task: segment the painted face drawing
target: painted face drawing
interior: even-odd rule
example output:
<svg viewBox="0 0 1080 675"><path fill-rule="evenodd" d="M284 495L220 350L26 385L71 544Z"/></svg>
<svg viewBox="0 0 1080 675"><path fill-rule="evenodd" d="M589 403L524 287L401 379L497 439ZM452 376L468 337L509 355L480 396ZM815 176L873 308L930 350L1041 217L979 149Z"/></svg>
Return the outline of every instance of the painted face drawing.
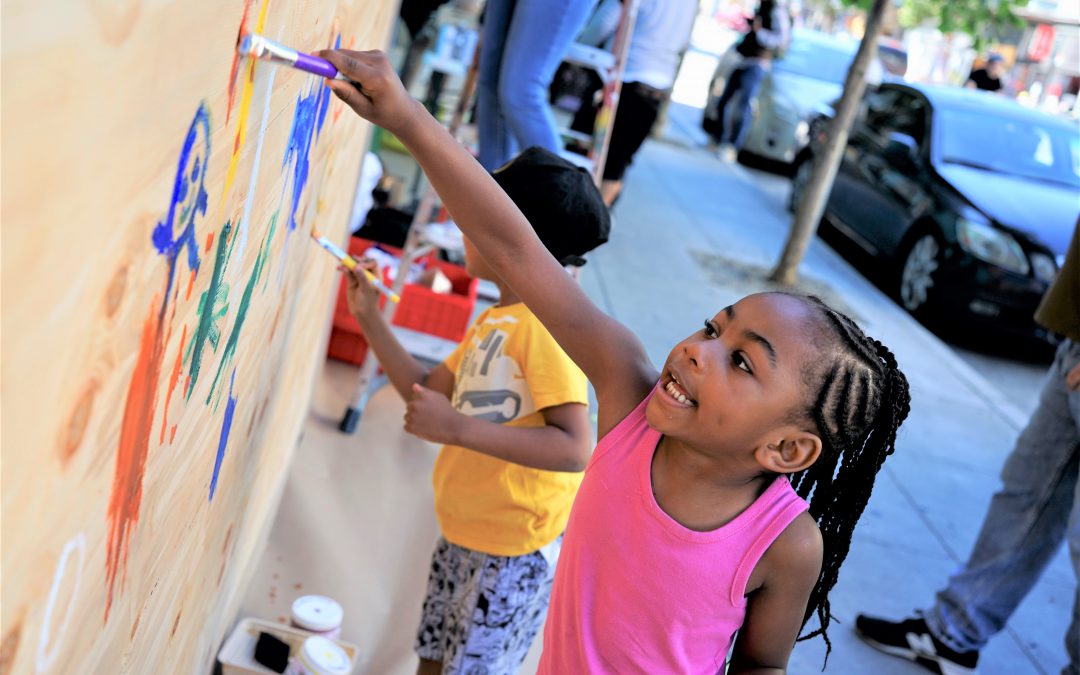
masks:
<svg viewBox="0 0 1080 675"><path fill-rule="evenodd" d="M208 197L205 187L205 173L211 149L209 130L209 116L205 103L201 103L190 126L181 151L170 204L166 217L155 226L152 237L153 243L159 254L166 256L169 266L166 300L173 284L177 259L183 248L187 249L188 267L196 273L199 267L198 247L195 236L196 217L206 214Z"/></svg>

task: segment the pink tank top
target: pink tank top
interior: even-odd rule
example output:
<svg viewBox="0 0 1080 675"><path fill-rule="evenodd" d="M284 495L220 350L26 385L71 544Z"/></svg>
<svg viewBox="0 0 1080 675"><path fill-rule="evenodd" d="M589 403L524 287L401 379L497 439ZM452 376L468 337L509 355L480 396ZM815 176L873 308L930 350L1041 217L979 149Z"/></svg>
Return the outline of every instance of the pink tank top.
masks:
<svg viewBox="0 0 1080 675"><path fill-rule="evenodd" d="M719 529L703 533L687 529L665 513L657 504L651 487L651 462L661 434L646 424L645 409L652 393L597 444L573 506L556 569L538 673L549 675L616 673L647 673L714 674L722 672L734 633L741 626L745 613L744 587L758 560L786 526L809 506L794 491L786 477L780 476L743 512Z"/></svg>

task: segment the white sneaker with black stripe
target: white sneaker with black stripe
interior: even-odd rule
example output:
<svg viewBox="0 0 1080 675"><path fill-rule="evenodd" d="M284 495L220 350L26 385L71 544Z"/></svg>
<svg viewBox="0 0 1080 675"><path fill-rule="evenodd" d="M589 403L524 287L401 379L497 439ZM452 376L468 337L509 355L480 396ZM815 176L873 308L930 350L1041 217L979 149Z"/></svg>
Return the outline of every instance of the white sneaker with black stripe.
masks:
<svg viewBox="0 0 1080 675"><path fill-rule="evenodd" d="M922 618L914 618L899 622L893 622L858 614L855 624L855 630L858 636L873 647L885 653L910 660L939 675L975 675L978 658L978 651L958 652L953 650L933 636Z"/></svg>

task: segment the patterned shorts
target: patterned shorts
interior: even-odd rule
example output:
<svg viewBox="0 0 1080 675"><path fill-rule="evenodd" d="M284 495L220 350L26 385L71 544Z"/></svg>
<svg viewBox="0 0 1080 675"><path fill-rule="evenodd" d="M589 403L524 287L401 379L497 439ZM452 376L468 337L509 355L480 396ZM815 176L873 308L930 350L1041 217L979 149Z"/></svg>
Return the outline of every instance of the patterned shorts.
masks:
<svg viewBox="0 0 1080 675"><path fill-rule="evenodd" d="M444 675L501 675L515 673L524 659L546 615L555 566L562 540L561 536L539 551L519 556L503 557L490 555L457 546L440 537L434 553L415 648L421 658L442 663Z"/></svg>

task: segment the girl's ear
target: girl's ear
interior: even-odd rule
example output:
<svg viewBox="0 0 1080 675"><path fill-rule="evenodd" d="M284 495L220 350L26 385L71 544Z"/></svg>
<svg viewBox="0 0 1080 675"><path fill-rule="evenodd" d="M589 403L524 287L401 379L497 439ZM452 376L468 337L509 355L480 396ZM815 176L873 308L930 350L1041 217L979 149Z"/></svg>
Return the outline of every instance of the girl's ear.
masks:
<svg viewBox="0 0 1080 675"><path fill-rule="evenodd" d="M785 427L777 430L775 440L763 443L755 450L755 457L760 465L772 473L791 474L804 470L813 464L821 454L822 446L821 439L815 434L792 427Z"/></svg>

